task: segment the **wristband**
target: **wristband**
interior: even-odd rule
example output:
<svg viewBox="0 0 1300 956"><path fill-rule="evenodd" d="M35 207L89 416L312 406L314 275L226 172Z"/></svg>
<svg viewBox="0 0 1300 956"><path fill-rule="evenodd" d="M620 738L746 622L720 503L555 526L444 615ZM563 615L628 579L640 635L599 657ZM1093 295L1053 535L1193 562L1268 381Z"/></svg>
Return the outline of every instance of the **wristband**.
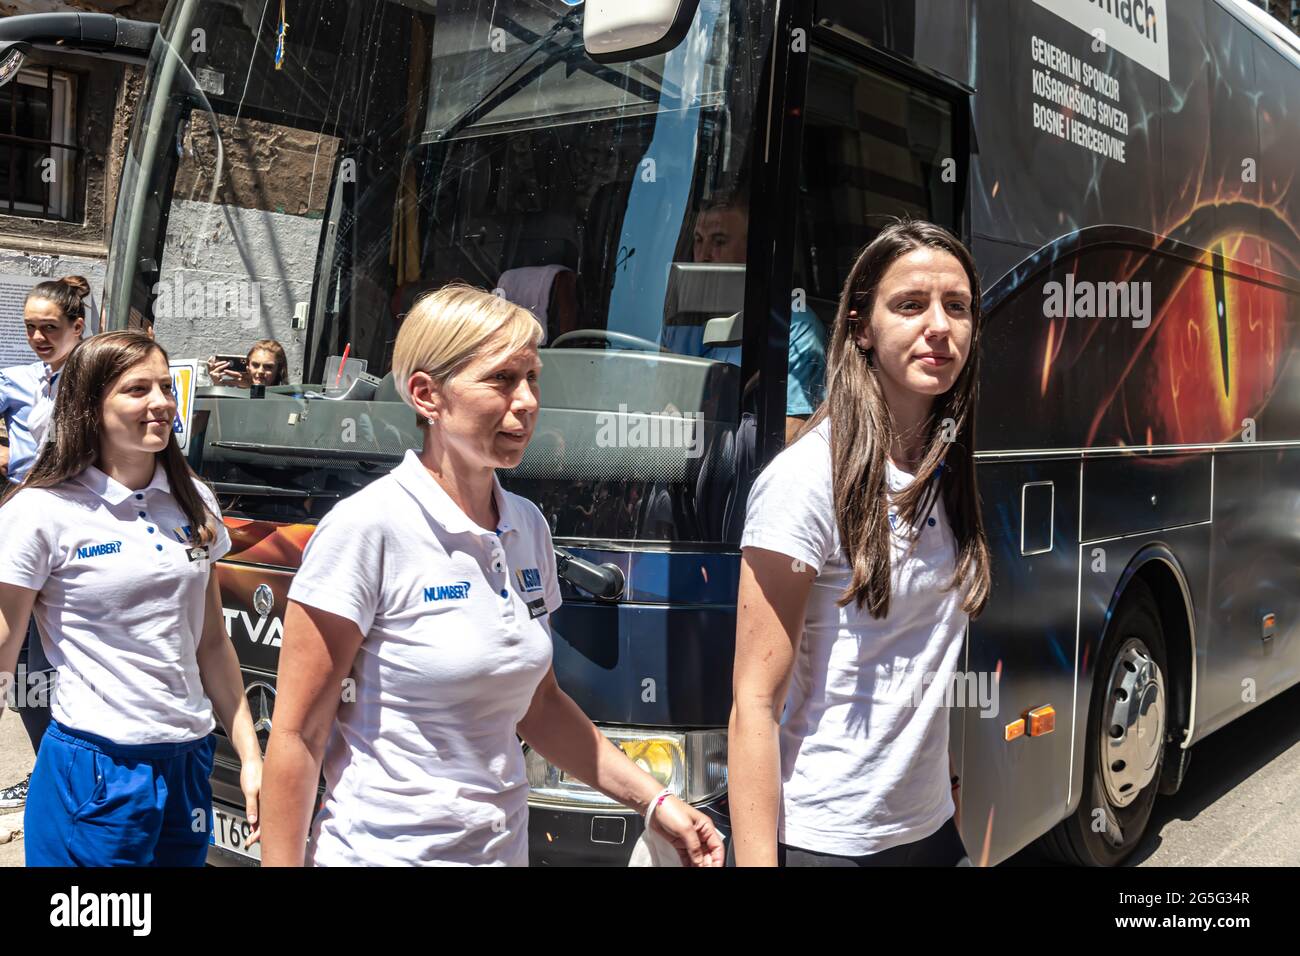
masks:
<svg viewBox="0 0 1300 956"><path fill-rule="evenodd" d="M652 799L649 804L645 816L645 826L648 831L652 816L654 812L667 797L673 795L673 788L665 788Z"/></svg>

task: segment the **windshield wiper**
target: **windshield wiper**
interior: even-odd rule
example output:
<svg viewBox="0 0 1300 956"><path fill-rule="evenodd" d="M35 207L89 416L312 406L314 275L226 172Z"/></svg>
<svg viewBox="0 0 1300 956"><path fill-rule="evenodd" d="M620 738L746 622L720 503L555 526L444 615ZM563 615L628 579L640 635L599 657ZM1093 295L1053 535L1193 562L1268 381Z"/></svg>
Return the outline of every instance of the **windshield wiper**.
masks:
<svg viewBox="0 0 1300 956"><path fill-rule="evenodd" d="M499 103L496 99L500 93L514 93L512 89L507 89L507 85L523 66L565 29L574 29L579 19L579 12L575 10L562 17L544 34L537 39L524 51L524 55L512 69L490 90L467 110L450 123L444 132L433 142L437 143L450 138L464 128L469 125ZM548 59L542 66L548 65L552 60Z"/></svg>
<svg viewBox="0 0 1300 956"><path fill-rule="evenodd" d="M467 110L448 125L446 129L427 143L431 145L449 140L525 87L556 62L563 60L571 61L571 71L575 68L647 102L652 102L669 93L661 79L661 88L657 90L621 72L587 60L581 40L579 12L575 10L561 18L545 34L537 35L508 17L501 20L514 36L524 39L534 37L522 57L496 85ZM557 47L549 56L520 75L520 71L538 53L551 44L566 27L574 32L569 41ZM581 52L583 56L575 57L575 52Z"/></svg>

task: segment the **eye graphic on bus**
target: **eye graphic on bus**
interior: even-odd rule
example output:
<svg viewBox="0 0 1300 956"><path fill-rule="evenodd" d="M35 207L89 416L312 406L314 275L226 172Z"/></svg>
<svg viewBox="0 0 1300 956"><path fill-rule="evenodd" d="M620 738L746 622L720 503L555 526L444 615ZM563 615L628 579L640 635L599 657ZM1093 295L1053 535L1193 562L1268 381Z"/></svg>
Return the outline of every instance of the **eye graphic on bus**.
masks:
<svg viewBox="0 0 1300 956"><path fill-rule="evenodd" d="M1166 297L1156 296L1150 337L1144 341L1104 406L1099 408L1084 446L1232 442L1242 431L1244 421L1260 419L1276 393L1285 401L1285 392L1279 389L1279 358L1286 353L1287 318L1297 306L1295 295L1280 285L1273 270L1275 247L1258 236L1232 232L1221 236L1193 263L1172 263L1155 254L1149 257L1150 268L1141 269L1157 287L1166 284L1160 273L1175 269L1178 278ZM1127 334L1137 330L1122 325L1116 332Z"/></svg>
<svg viewBox="0 0 1300 956"><path fill-rule="evenodd" d="M1198 210L1155 249L1150 234L1112 227L1087 229L1039 255L1049 263L1045 269L1031 261L1006 281L1015 288L1001 299L993 289L988 336L995 345L1031 334L1037 343L1019 360L1035 364L1022 373L1035 382L1042 401L1027 416L1007 383L1015 380L1004 367L986 383L982 443L988 447L1020 447L1046 437L1071 447L1157 446L1235 441L1249 422L1294 416L1295 390L1284 384L1300 370L1286 368L1289 317L1300 307L1300 289L1284 277L1286 225L1260 206L1240 203ZM1044 307L1044 288L1076 296L1069 309ZM1093 409L1088 419L1063 412L1081 405ZM1070 420L1087 428L1074 435L1061 433ZM1001 401L1018 404L1013 416Z"/></svg>

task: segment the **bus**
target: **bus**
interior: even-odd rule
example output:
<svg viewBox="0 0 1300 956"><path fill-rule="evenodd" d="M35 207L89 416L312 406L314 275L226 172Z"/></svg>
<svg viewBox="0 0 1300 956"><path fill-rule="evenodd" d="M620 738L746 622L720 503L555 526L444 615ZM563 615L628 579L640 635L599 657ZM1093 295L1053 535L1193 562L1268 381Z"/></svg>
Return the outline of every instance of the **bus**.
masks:
<svg viewBox="0 0 1300 956"><path fill-rule="evenodd" d="M893 217L925 218L950 228L975 251L986 313L974 455L992 558L992 598L969 628L951 713L952 753L962 784L961 833L973 864L995 865L1031 845L1076 865L1117 865L1140 845L1157 796L1178 790L1195 743L1298 681L1300 654L1300 192L1292 188L1300 145L1300 45L1284 25L1242 0L381 0L171 0L151 47L112 235L105 302L110 327L152 327L173 356L198 360L276 337L290 354L290 382L272 387L200 386L187 430L191 463L218 493L235 545L218 574L260 734L270 731L287 589L314 526L333 504L389 470L420 435L388 372L398 327L421 293L459 279L526 304L544 326L541 421L525 459L501 480L543 510L559 550L564 606L553 618L554 664L560 684L622 750L727 830L726 753L741 529L750 484L820 397L815 361L856 253ZM529 752L531 864L624 865L641 831L641 819ZM217 754L212 862L249 863L234 753L223 739Z"/></svg>

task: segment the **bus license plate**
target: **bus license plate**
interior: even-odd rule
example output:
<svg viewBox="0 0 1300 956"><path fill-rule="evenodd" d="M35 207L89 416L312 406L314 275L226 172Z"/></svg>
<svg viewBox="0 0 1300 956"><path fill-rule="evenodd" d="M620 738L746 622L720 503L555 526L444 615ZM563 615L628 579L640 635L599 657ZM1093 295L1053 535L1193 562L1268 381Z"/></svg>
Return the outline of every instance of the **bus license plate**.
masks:
<svg viewBox="0 0 1300 956"><path fill-rule="evenodd" d="M260 861L260 843L254 845L250 848L245 848L245 842L251 834L253 829L243 814L213 807L213 831L210 835L210 844L233 852L243 857Z"/></svg>

